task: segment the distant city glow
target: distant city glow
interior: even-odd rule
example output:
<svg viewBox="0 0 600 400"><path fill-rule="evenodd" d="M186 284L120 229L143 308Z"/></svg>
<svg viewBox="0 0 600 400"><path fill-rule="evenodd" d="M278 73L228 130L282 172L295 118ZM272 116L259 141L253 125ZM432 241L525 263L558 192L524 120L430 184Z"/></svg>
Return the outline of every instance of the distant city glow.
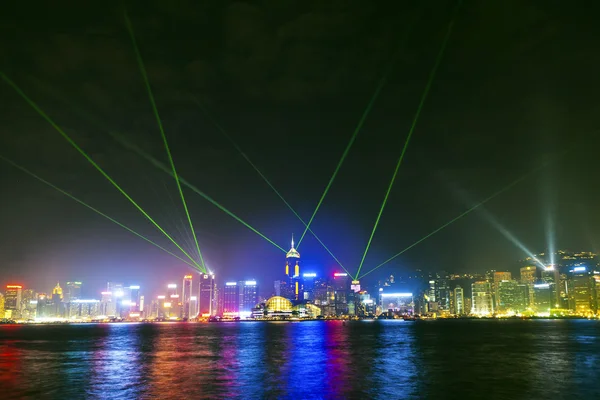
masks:
<svg viewBox="0 0 600 400"><path fill-rule="evenodd" d="M122 291L117 291L116 293L115 291L115 296L118 297L122 297L124 294L124 292Z"/></svg>

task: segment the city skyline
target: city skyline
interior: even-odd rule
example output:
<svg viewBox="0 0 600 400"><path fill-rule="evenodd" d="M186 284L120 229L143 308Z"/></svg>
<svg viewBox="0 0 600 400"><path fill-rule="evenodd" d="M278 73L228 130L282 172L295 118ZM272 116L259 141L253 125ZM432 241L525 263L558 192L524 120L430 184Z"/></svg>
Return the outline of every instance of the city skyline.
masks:
<svg viewBox="0 0 600 400"><path fill-rule="evenodd" d="M591 118L593 85L581 80L596 67L586 54L591 38L568 27L590 15L574 8L567 13L551 4L510 4L512 12L491 3L462 14L455 2L419 7L398 3L386 8L370 5L363 25L352 22L366 11L355 4L343 11L304 4L296 11L223 1L213 10L224 18L198 25L187 18L205 14L201 6L176 17L190 32L172 31L160 11L150 6L116 13L110 8L84 13L85 18L69 18L77 9L50 8L51 18L28 17L15 29L11 12L27 11L18 7L0 17L0 29L11 30L1 71L4 127L0 181L4 194L0 208L0 279L14 281L21 272L41 282L77 278L100 286L99 270L122 274L124 279L185 273L185 264L65 196L71 195L133 229L173 254L226 276L270 274L276 279L276 265L291 233L297 235L305 266L328 272L339 269L332 253L352 273L372 269L405 249L410 249L381 268L383 273L443 267L455 271L480 271L527 256L525 249L582 248L598 251L600 218L594 211L600 191L592 182L598 169L592 152L598 139ZM527 42L528 52L521 43L522 32L533 24L541 29ZM338 20L332 30L315 28L310 21ZM22 167L63 190L62 194L25 173ZM565 56L548 63L544 54L558 51ZM199 45L171 47L185 37ZM505 74L516 64L528 66L517 73ZM232 21L244 20L253 36ZM161 28L150 29L153 12ZM313 224L308 235L300 219ZM102 63L109 75L94 69ZM512 34L499 34L509 25Z"/></svg>

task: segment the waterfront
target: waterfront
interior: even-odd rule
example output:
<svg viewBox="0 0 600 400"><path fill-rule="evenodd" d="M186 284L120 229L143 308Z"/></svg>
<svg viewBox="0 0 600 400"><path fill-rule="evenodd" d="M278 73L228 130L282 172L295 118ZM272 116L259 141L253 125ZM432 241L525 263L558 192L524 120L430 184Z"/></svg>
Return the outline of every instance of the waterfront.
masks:
<svg viewBox="0 0 600 400"><path fill-rule="evenodd" d="M596 398L600 396L598 385L600 358L600 322L585 320L442 320L426 322L385 321L319 321L299 323L157 324L105 324L29 326L0 326L0 386L5 388L2 398L228 398L251 399L280 398L452 398L471 399L484 397L492 399Z"/></svg>

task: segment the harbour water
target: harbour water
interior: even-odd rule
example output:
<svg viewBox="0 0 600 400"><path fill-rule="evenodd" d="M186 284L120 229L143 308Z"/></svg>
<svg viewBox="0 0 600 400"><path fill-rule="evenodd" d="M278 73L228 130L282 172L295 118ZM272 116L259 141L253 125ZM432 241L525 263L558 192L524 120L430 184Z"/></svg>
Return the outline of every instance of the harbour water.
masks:
<svg viewBox="0 0 600 400"><path fill-rule="evenodd" d="M447 399L600 399L600 322L584 320L447 320L412 322L391 320L387 321L355 321L344 324L340 321L216 323L109 324L0 326L0 399L40 398L61 399L96 398L126 399L147 398L310 399L379 398L388 400L410 398Z"/></svg>

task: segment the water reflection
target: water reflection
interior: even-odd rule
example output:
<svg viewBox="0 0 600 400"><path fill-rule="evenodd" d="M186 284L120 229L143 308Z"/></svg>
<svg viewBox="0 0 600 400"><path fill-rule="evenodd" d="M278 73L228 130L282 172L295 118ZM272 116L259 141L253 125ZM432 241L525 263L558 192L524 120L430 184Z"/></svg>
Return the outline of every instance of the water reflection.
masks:
<svg viewBox="0 0 600 400"><path fill-rule="evenodd" d="M342 323L334 321L290 323L140 324L0 327L0 398L227 398L236 399L451 398L472 399L485 398L565 398L565 393L574 398L600 398L596 385L600 360L600 324L594 321L438 321L415 323L399 321L355 322Z"/></svg>

